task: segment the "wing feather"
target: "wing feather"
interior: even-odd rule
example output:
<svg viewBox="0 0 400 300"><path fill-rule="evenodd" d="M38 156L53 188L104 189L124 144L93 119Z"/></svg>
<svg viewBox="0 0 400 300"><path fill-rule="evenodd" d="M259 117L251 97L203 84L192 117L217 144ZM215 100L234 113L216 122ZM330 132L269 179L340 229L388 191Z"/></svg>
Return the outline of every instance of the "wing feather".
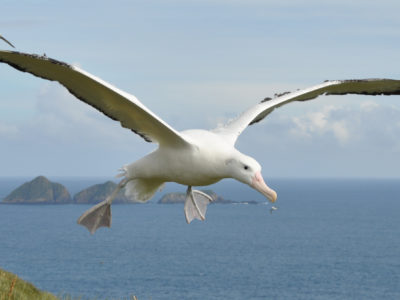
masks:
<svg viewBox="0 0 400 300"><path fill-rule="evenodd" d="M67 90L77 98L90 105L112 119L120 122L122 126L131 130L149 142L157 142L161 145L183 146L189 144L181 135L147 108L134 96L119 89L79 68L57 60L42 56L11 51L0 51L0 61L8 64L18 70L30 73L38 77L49 80L58 82L64 86Z"/></svg>
<svg viewBox="0 0 400 300"><path fill-rule="evenodd" d="M0 39L1 39L7 43L9 45L14 48L16 47L12 44L12 43L2 36L0 34Z"/></svg>
<svg viewBox="0 0 400 300"><path fill-rule="evenodd" d="M287 92L277 95L274 99L267 98L256 105L250 108L225 126L214 130L226 139L229 143L234 144L239 136L248 126L256 123L262 120L276 108L294 101L305 101L314 99L321 95L342 95L349 94L372 95L400 95L400 80L386 79L359 79L355 80L341 80L325 81L324 83L305 89L292 92Z"/></svg>

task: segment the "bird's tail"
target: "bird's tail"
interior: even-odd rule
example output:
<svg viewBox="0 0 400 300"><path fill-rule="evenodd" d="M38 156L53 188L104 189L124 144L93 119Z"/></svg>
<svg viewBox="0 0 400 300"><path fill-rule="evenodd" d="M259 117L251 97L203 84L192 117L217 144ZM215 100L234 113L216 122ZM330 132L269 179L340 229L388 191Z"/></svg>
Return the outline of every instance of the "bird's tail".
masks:
<svg viewBox="0 0 400 300"><path fill-rule="evenodd" d="M136 202L145 202L152 198L157 191L163 187L164 183L153 179L133 179L126 184L125 191L126 196L130 198Z"/></svg>
<svg viewBox="0 0 400 300"><path fill-rule="evenodd" d="M121 172L115 177L123 177L127 179L127 183L125 187L125 195L133 201L136 202L145 202L152 198L155 193L163 188L164 182L159 180L138 178L136 179L130 179L128 168L127 164L118 170Z"/></svg>

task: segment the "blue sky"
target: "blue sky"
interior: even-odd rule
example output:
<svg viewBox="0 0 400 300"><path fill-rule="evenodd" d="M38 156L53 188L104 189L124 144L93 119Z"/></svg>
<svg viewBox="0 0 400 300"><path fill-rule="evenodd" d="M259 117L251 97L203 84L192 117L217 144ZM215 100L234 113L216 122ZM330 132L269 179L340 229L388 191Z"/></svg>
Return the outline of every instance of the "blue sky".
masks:
<svg viewBox="0 0 400 300"><path fill-rule="evenodd" d="M383 77L400 79L400 1L259 1L255 0L239 1L152 0L144 1L95 1L75 1L3 1L0 33L14 43L18 51L41 54L79 66L91 73L138 97L144 104L177 130L193 128L214 128L264 98L278 92L311 86L327 79L341 79ZM274 111L266 120L247 129L238 141L237 148L255 158L263 165L264 178L290 177L400 177L400 96L385 97L331 96L304 103L291 104ZM0 166L0 176L114 176L120 166L140 158L155 147L86 105L78 101L59 85L17 71L5 65L0 65ZM3 42L0 49L10 49Z"/></svg>

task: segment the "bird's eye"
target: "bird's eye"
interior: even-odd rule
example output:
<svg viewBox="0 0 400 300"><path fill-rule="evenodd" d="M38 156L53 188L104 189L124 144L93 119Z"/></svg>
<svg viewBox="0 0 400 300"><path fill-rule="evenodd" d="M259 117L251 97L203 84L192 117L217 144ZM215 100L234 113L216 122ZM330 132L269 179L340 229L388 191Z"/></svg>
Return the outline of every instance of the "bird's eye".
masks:
<svg viewBox="0 0 400 300"><path fill-rule="evenodd" d="M249 168L246 164L244 167L245 170L248 170Z"/></svg>

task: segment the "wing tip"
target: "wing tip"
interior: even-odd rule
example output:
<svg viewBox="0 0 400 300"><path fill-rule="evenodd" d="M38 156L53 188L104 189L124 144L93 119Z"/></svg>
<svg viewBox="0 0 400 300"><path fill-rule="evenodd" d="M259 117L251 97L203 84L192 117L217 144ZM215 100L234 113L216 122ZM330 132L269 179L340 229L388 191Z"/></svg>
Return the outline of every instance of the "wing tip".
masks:
<svg viewBox="0 0 400 300"><path fill-rule="evenodd" d="M42 55L36 54L32 54L16 51L2 51L2 52L14 55L22 56L37 60L42 60L51 62L51 63L59 65L72 69L74 68L73 66L65 62L61 61L48 57L45 53ZM11 65L13 63L10 63L7 59L3 58L0 58L1 61L7 63ZM15 63L11 66L15 67Z"/></svg>
<svg viewBox="0 0 400 300"><path fill-rule="evenodd" d="M0 34L0 39L2 39L4 41L13 48L15 48L15 46L9 41L1 35Z"/></svg>

